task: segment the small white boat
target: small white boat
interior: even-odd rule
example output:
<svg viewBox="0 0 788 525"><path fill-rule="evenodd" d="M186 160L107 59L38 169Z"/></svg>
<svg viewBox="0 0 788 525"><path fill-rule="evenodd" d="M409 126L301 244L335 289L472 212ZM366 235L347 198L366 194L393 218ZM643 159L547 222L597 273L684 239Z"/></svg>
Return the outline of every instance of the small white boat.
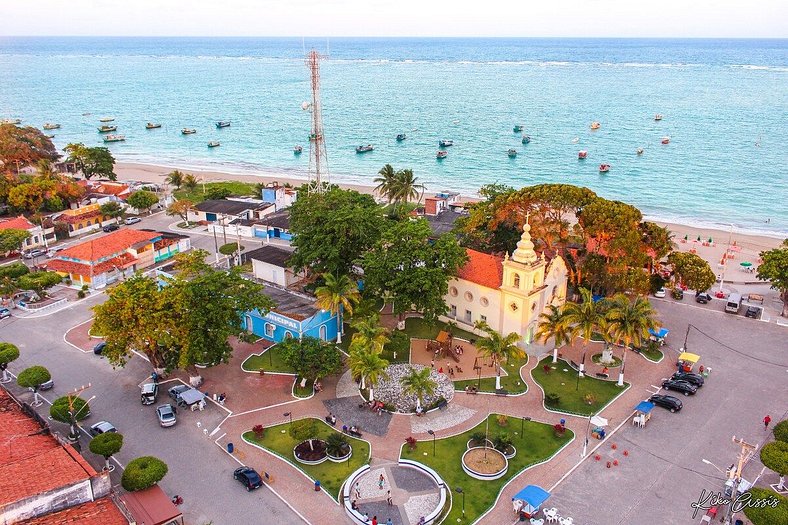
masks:
<svg viewBox="0 0 788 525"><path fill-rule="evenodd" d="M595 121L591 123L590 128L592 130L596 130L600 128L601 126L600 122L596 121Z"/></svg>
<svg viewBox="0 0 788 525"><path fill-rule="evenodd" d="M655 121L661 121L663 117L661 114L656 114L654 118Z"/></svg>
<svg viewBox="0 0 788 525"><path fill-rule="evenodd" d="M196 129L192 128L183 128L181 132L183 135L187 135L194 134L197 132Z"/></svg>
<svg viewBox="0 0 788 525"><path fill-rule="evenodd" d="M436 158L440 160L440 159L444 159L448 156L448 152L444 150L438 150L436 154Z"/></svg>
<svg viewBox="0 0 788 525"><path fill-rule="evenodd" d="M303 147L300 145L296 145L293 149L294 154L296 155L300 155L302 152L303 151Z"/></svg>
<svg viewBox="0 0 788 525"><path fill-rule="evenodd" d="M509 149L507 153L509 157L510 158L514 158L516 157L518 153L516 149L512 148L510 149Z"/></svg>
<svg viewBox="0 0 788 525"><path fill-rule="evenodd" d="M51 130L60 129L62 125L55 123L46 123L42 126L44 130Z"/></svg>
<svg viewBox="0 0 788 525"><path fill-rule="evenodd" d="M644 149L642 147L638 147L640 148L637 148L636 153L638 155L642 155L644 153Z"/></svg>
<svg viewBox="0 0 788 525"><path fill-rule="evenodd" d="M232 124L231 123L230 121L220 121L216 122L216 128L223 128L228 127Z"/></svg>
<svg viewBox="0 0 788 525"><path fill-rule="evenodd" d="M111 125L113 126L107 125L102 125L101 127L97 128L100 134L101 133L108 133L113 132L117 130L117 126Z"/></svg>
<svg viewBox="0 0 788 525"><path fill-rule="evenodd" d="M661 144L666 145L670 143L670 137L668 136L662 137Z"/></svg>
<svg viewBox="0 0 788 525"><path fill-rule="evenodd" d="M104 137L104 142L107 143L125 141L125 136L123 135L117 135L109 134Z"/></svg>
<svg viewBox="0 0 788 525"><path fill-rule="evenodd" d="M586 150L582 150L578 152L578 158L579 160L583 160L587 158L587 156L588 152Z"/></svg>
<svg viewBox="0 0 788 525"><path fill-rule="evenodd" d="M608 173L611 167L609 164L604 163L599 165L599 172L602 173Z"/></svg>
<svg viewBox="0 0 788 525"><path fill-rule="evenodd" d="M110 122L112 122L116 119L113 117L103 117L105 118L100 118L99 121L103 123Z"/></svg>
<svg viewBox="0 0 788 525"><path fill-rule="evenodd" d="M370 144L363 146L357 146L356 149L356 153L358 154L363 153L370 152L374 150L374 146Z"/></svg>
<svg viewBox="0 0 788 525"><path fill-rule="evenodd" d="M439 146L442 147L447 147L452 146L454 145L453 140L443 139L439 141Z"/></svg>
<svg viewBox="0 0 788 525"><path fill-rule="evenodd" d="M219 141L210 141L208 144L208 148L213 148L218 147L221 145Z"/></svg>
<svg viewBox="0 0 788 525"><path fill-rule="evenodd" d="M155 123L150 122L146 123L146 129L157 129L162 127L163 126L159 123Z"/></svg>
<svg viewBox="0 0 788 525"><path fill-rule="evenodd" d="M6 124L17 125L22 123L21 119L3 119L0 123L1 124Z"/></svg>

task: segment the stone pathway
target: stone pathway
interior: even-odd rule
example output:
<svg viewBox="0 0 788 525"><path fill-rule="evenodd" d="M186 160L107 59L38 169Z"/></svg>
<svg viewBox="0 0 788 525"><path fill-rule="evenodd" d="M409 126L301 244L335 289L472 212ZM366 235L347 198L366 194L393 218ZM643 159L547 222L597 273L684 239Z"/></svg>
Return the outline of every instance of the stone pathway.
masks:
<svg viewBox="0 0 788 525"><path fill-rule="evenodd" d="M347 370L340 378L338 382L335 395L337 398L356 397L360 400L361 398L359 394L359 386L353 379L351 371Z"/></svg>
<svg viewBox="0 0 788 525"><path fill-rule="evenodd" d="M420 517L428 514L436 508L440 500L439 489L430 478L416 470L399 466L395 463L385 463L373 468L358 479L361 498L356 501L361 513L368 513L370 520L377 515L379 524L385 525L387 519L391 519L393 525L408 525L417 523ZM384 477L383 489L379 488L379 477L382 473ZM393 505L388 505L386 499L390 490ZM355 500L355 488L351 494Z"/></svg>
<svg viewBox="0 0 788 525"><path fill-rule="evenodd" d="M362 434L373 434L376 436L385 436L387 432L392 419L392 415L386 412L376 413L365 407L359 408L359 404L364 401L359 397L353 398L346 397L335 399L325 399L323 402L327 411L332 413L338 418L337 428L341 429L342 425L353 426L357 426Z"/></svg>
<svg viewBox="0 0 788 525"><path fill-rule="evenodd" d="M414 433L425 433L429 430L443 430L460 424L473 417L476 411L456 403L450 403L446 409L433 411L420 417L411 416L411 428Z"/></svg>

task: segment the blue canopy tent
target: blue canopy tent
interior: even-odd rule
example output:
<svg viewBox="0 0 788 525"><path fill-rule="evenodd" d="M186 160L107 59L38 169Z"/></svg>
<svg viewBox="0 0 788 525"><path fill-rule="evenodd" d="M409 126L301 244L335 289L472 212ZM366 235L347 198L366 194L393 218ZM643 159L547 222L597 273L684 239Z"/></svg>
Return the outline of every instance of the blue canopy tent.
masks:
<svg viewBox="0 0 788 525"><path fill-rule="evenodd" d="M638 413L635 417L633 424L637 423L641 427L645 426L645 424L649 421L652 411L655 406L654 404L648 401L642 401L635 407L635 411Z"/></svg>
<svg viewBox="0 0 788 525"><path fill-rule="evenodd" d="M669 330L665 328L661 328L657 331L653 330L654 329L649 329L648 331L650 335L650 340L658 342L660 345L664 344L665 338L669 334Z"/></svg>
<svg viewBox="0 0 788 525"><path fill-rule="evenodd" d="M655 406L654 404L648 401L641 401L635 408L635 410L642 413L647 414L651 412Z"/></svg>
<svg viewBox="0 0 788 525"><path fill-rule="evenodd" d="M550 497L550 493L538 486L534 485L528 485L516 494L512 499L513 503L522 502L519 511L525 513L527 518L538 512L540 506Z"/></svg>

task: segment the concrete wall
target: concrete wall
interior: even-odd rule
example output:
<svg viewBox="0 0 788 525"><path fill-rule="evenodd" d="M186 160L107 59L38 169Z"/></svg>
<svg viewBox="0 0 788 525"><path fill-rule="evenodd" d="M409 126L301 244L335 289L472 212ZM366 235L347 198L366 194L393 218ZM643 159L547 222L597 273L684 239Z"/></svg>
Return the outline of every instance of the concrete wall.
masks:
<svg viewBox="0 0 788 525"><path fill-rule="evenodd" d="M90 478L82 481L23 499L0 507L0 515L5 523L12 523L58 511L93 500L94 496ZM42 473L30 473L31 476L44 474Z"/></svg>

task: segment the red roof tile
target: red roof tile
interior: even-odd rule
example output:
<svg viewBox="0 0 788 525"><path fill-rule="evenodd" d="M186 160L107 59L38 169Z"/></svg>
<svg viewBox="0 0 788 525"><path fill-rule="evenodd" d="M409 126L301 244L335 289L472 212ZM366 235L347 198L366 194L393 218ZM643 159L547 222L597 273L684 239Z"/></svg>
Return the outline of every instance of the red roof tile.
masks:
<svg viewBox="0 0 788 525"><path fill-rule="evenodd" d="M26 520L18 523L22 525L94 525L128 525L129 522L114 504L108 496L107 497L43 516Z"/></svg>
<svg viewBox="0 0 788 525"><path fill-rule="evenodd" d="M98 238L71 247L59 252L58 259L77 259L83 261L95 261L108 256L119 254L138 242L150 241L162 235L157 232L148 232L132 229L120 229L120 230Z"/></svg>
<svg viewBox="0 0 788 525"><path fill-rule="evenodd" d="M27 230L31 229L36 226L22 216L16 217L0 221L0 230L14 229Z"/></svg>
<svg viewBox="0 0 788 525"><path fill-rule="evenodd" d="M46 264L46 270L76 275L89 276L92 270L94 276L110 270L114 267L125 268L135 263L138 259L128 253L124 253L119 256L94 265L91 270L91 265L58 259L53 260Z"/></svg>
<svg viewBox="0 0 788 525"><path fill-rule="evenodd" d="M493 289L497 289L502 285L503 270L501 257L480 252L470 249L466 249L466 253L468 257L468 261L459 271L458 278L462 279Z"/></svg>

